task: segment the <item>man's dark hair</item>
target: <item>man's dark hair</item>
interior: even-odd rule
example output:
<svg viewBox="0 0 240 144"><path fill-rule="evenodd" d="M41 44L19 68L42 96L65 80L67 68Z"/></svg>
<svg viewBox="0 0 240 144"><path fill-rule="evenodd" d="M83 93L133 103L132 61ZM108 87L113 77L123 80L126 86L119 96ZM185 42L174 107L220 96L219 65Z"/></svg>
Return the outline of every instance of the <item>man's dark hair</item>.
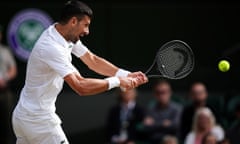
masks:
<svg viewBox="0 0 240 144"><path fill-rule="evenodd" d="M71 18L75 16L76 17L80 20L86 15L90 17L91 19L93 15L93 13L90 7L88 6L84 3L77 0L71 0L69 1L65 4L63 9L62 10L59 21L59 23L66 24Z"/></svg>

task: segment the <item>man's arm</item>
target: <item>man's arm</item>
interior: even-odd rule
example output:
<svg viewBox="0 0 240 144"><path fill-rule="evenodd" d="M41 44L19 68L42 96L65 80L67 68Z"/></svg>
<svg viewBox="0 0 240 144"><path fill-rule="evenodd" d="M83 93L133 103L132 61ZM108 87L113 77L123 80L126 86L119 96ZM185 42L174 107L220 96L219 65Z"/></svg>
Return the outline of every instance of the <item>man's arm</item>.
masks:
<svg viewBox="0 0 240 144"><path fill-rule="evenodd" d="M77 93L82 96L85 95L91 95L106 91L108 88L108 84L107 80L89 79L85 79L78 74L76 73L72 73L64 77L64 79L69 86Z"/></svg>
<svg viewBox="0 0 240 144"><path fill-rule="evenodd" d="M147 77L141 72L140 71L136 72L129 72L125 70L119 68L108 61L96 55L89 51L79 58L90 68L90 69L102 75L107 76L111 76L126 77L139 78L146 82L148 81Z"/></svg>
<svg viewBox="0 0 240 144"><path fill-rule="evenodd" d="M82 56L80 58L90 69L102 75L109 76L114 76L118 70L119 68L106 60L102 58L101 58L98 56L89 51L87 52Z"/></svg>
<svg viewBox="0 0 240 144"><path fill-rule="evenodd" d="M105 79L99 79L87 78L83 78L79 73L75 72L74 73L68 74L68 75L64 77L64 79L73 90L77 93L82 96L91 95L103 92L115 87L119 87L120 86L127 89L131 89L136 87L146 82L138 78L131 78L127 77L123 78L112 77Z"/></svg>
<svg viewBox="0 0 240 144"><path fill-rule="evenodd" d="M90 69L102 75L107 76L127 77L137 78L137 77L147 82L148 81L146 75L141 72L130 72L119 68L108 61L96 55L89 51L87 47L83 45L81 41L79 40L74 46L72 50L72 53L76 56L80 58Z"/></svg>

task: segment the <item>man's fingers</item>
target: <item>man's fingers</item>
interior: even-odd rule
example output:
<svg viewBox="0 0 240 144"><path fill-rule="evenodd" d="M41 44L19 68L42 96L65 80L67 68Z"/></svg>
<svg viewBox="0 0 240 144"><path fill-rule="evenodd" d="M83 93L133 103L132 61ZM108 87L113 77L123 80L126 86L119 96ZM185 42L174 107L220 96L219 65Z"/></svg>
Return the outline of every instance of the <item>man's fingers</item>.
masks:
<svg viewBox="0 0 240 144"><path fill-rule="evenodd" d="M139 86L140 85L145 83L149 81L148 80L146 76L142 76L144 77L137 77L138 81Z"/></svg>
<svg viewBox="0 0 240 144"><path fill-rule="evenodd" d="M141 77L137 77L132 80L133 87L137 87L142 84L145 83L142 79Z"/></svg>
<svg viewBox="0 0 240 144"><path fill-rule="evenodd" d="M134 72L129 75L130 77L135 78L140 78L142 82L140 83L142 84L148 82L148 79L145 74L140 71L136 72Z"/></svg>
<svg viewBox="0 0 240 144"><path fill-rule="evenodd" d="M148 81L146 75L141 72L135 72L134 74L133 73L130 74L133 74L132 77L131 75L130 77L120 78L121 83L121 87L125 90L133 89L134 88L138 87L138 86L143 84L147 82ZM135 76L133 77L133 75L134 75Z"/></svg>
<svg viewBox="0 0 240 144"><path fill-rule="evenodd" d="M144 82L148 82L148 78L147 77L144 73L140 72L140 76L141 76Z"/></svg>
<svg viewBox="0 0 240 144"><path fill-rule="evenodd" d="M131 82L132 88L133 88L137 87L139 82L137 81L140 81L136 78L132 79Z"/></svg>

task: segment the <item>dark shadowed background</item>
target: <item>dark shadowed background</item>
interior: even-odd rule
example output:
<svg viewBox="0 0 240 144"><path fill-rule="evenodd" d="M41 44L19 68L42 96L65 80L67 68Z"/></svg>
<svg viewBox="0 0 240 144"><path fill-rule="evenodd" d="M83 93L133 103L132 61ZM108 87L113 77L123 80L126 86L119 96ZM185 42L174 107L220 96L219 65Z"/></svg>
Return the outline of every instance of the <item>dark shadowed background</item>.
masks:
<svg viewBox="0 0 240 144"><path fill-rule="evenodd" d="M171 81L174 91L177 96L186 96L186 92L191 82L198 80L205 82L210 92L220 97L235 95L239 94L240 70L240 50L240 20L240 3L232 2L211 2L203 1L199 2L179 1L130 1L115 1L110 2L104 1L90 1L84 0L94 11L94 16L90 28L90 35L82 39L83 43L92 51L98 55L103 57L120 67L133 71L140 70L145 71L152 62L158 48L166 42L175 39L179 39L184 41L190 45L195 54L196 61L194 71L187 77L180 80ZM108 108L116 101L116 97L113 91L90 97L78 97L69 87L65 85L64 89L59 97L57 101L57 112L63 120L63 126L71 142L76 144L80 141L87 143L103 143L103 138L104 124ZM0 23L4 28L4 43L7 44L6 37L6 30L10 21L15 14L21 10L28 8L37 8L47 12L55 22L59 15L60 9L65 1L52 1L30 0L19 1L6 1L0 2ZM21 89L24 83L26 64L27 63L16 57L18 68L18 77L10 84L17 100ZM95 73L90 71L83 63L74 57L73 62L83 76L102 78ZM149 92L150 83L139 88L140 94L138 98L139 102L145 105L151 98ZM231 68L229 72L225 73L220 72L217 67L218 61L223 58L229 60L231 64Z"/></svg>

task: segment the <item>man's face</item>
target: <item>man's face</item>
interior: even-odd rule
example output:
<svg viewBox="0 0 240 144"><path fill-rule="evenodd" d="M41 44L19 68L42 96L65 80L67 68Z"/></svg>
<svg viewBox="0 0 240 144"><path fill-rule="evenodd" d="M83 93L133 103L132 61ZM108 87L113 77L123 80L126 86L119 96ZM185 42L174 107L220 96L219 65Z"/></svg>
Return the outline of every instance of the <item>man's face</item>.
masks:
<svg viewBox="0 0 240 144"><path fill-rule="evenodd" d="M89 34L89 26L91 21L90 17L85 15L85 16L82 17L81 20L78 20L76 17L72 20L71 25L71 29L70 29L68 37L70 38L68 39L74 43L76 43L80 38L81 37L82 37Z"/></svg>
<svg viewBox="0 0 240 144"><path fill-rule="evenodd" d="M205 86L202 84L196 84L194 85L193 85L190 93L191 97L194 102L201 102L206 101L207 97L207 92Z"/></svg>
<svg viewBox="0 0 240 144"><path fill-rule="evenodd" d="M154 95L160 104L161 104L165 105L169 103L171 95L171 89L169 84L165 83L160 83L162 84L157 84L159 85L155 86L154 91Z"/></svg>

